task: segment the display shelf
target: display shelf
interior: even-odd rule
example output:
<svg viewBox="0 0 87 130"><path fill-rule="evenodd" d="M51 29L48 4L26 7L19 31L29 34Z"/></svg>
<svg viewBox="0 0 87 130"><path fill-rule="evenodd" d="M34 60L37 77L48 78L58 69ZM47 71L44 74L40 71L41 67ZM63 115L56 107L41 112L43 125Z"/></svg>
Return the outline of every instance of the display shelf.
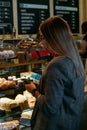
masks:
<svg viewBox="0 0 87 130"><path fill-rule="evenodd" d="M31 66L35 64L40 64L38 63L45 64L46 62L46 60L32 60L34 61L20 63L2 63L0 64L0 68L7 68L12 67L23 66L27 65L25 66L30 65L31 65Z"/></svg>
<svg viewBox="0 0 87 130"><path fill-rule="evenodd" d="M10 76L15 75L18 77L20 76L20 73L25 72L32 71L37 72L38 70L38 73L42 73L44 67L47 62L46 60L32 60L34 61L19 63L15 63L7 62L9 63L4 62L6 63L1 63L0 66L0 70L2 70L2 69L7 72L8 70L8 75L7 73L3 75L4 74L0 74L0 77L3 77L7 79L8 77L8 76L12 75Z"/></svg>

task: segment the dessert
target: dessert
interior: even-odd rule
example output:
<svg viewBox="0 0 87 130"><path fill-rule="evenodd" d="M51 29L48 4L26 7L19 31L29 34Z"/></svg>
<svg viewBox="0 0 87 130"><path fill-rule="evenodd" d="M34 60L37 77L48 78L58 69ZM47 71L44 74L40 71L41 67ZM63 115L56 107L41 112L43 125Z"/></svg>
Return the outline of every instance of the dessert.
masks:
<svg viewBox="0 0 87 130"><path fill-rule="evenodd" d="M0 124L0 130L19 130L19 121L18 120L14 120L12 121L1 123Z"/></svg>

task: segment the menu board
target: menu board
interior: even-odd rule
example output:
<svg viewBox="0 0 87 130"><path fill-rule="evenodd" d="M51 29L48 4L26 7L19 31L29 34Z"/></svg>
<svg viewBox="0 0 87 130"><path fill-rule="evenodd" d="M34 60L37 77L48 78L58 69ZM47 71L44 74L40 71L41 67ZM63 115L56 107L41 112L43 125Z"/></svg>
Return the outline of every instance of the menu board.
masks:
<svg viewBox="0 0 87 130"><path fill-rule="evenodd" d="M12 32L13 18L13 14L12 7L13 9L12 4L12 0L0 0L0 34L2 35L7 34L11 34Z"/></svg>
<svg viewBox="0 0 87 130"><path fill-rule="evenodd" d="M41 22L42 22L47 18L49 17L49 0L17 0L17 6L18 12L17 10L18 14L18 34L36 34L38 30L38 28Z"/></svg>
<svg viewBox="0 0 87 130"><path fill-rule="evenodd" d="M54 0L54 15L57 15L62 17L67 21L70 26L72 32L75 33L79 33L79 0Z"/></svg>

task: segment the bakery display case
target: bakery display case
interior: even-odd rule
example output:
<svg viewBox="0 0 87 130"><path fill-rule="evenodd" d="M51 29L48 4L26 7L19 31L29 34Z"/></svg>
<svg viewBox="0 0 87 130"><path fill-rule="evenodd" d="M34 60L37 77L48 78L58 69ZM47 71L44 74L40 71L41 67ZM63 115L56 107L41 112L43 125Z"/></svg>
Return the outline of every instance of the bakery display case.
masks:
<svg viewBox="0 0 87 130"><path fill-rule="evenodd" d="M14 123L16 120L18 124L17 128L14 129L17 130L30 130L30 121L33 110L33 109L35 102L35 98L29 93L25 90L22 94L17 94L14 99L6 97L1 97L0 100L0 130L6 130L3 128L8 128L8 130L9 130L9 127L12 127L13 129ZM13 130L12 128L11 130Z"/></svg>
<svg viewBox="0 0 87 130"><path fill-rule="evenodd" d="M31 93L30 94L27 90L26 91L23 83L23 81L20 85L18 81L20 81L24 78L17 78L17 81L15 77L16 76L12 76L8 77L8 80L7 80L4 78L0 78L0 130L5 130L5 128L8 128L8 129L9 130L9 128L13 128L14 128L14 122L16 126L17 124L17 129L16 127L15 130L23 129L21 130L29 130L30 128L30 122L31 116L36 99L33 97ZM12 130L14 130L12 129L11 129Z"/></svg>
<svg viewBox="0 0 87 130"><path fill-rule="evenodd" d="M26 92L25 88L22 83L20 79L20 72L23 77L24 72L28 72L33 70L41 74L42 72L43 67L47 62L47 60L43 59L36 58L32 58L30 54L31 54L31 52L37 48L35 41L33 44L32 41L30 46L30 40L28 43L27 39L24 40L22 40L18 41L18 43L14 45L11 43L4 43L2 46L0 45L0 84L0 130L4 130L7 126L8 130L10 127L13 128L15 122L18 124L15 130L20 130L18 129L25 130L29 130L30 128L30 119L27 118L27 117L31 116L28 114L30 113L29 111L32 111L35 103L35 99L32 95L27 92ZM22 44L24 43L26 47L24 48L22 48ZM34 73L32 76L35 77ZM28 112L25 112L25 110L27 111ZM15 77L14 78L14 79L11 78ZM26 109L28 109L28 111L27 110ZM17 79L19 80L16 80ZM25 117L26 116L26 119Z"/></svg>
<svg viewBox="0 0 87 130"><path fill-rule="evenodd" d="M41 75L39 74L37 74L33 72L23 72L25 73L21 73L19 78L18 78L15 76L8 76L8 79L2 78L0 78L0 130L5 130L5 128L8 128L8 129L9 130L9 128L13 128L14 128L14 122L16 127L17 126L15 129L16 130L28 130L32 129L30 127L30 121L33 110L35 103L36 100L35 97L33 97L31 93L30 94L27 90L26 91L24 86L25 84L25 80L23 79L29 80L30 77L30 80L36 83L37 81L38 83L41 77Z"/></svg>

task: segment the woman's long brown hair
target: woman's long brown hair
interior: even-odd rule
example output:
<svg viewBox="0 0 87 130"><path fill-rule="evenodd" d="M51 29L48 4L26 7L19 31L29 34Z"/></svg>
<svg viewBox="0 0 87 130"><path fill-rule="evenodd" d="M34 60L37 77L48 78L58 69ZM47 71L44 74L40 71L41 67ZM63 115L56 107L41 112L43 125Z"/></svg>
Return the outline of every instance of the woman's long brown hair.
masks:
<svg viewBox="0 0 87 130"><path fill-rule="evenodd" d="M72 59L73 63L74 62L76 69L77 75L80 76L84 75L84 69L81 59L79 55L78 50L73 38L70 28L67 22L62 18L58 16L54 16L52 17L51 17L47 19L42 23L41 22L40 29L40 30L45 38L47 42L47 46L51 48L56 54L60 55L65 56L65 55Z"/></svg>

